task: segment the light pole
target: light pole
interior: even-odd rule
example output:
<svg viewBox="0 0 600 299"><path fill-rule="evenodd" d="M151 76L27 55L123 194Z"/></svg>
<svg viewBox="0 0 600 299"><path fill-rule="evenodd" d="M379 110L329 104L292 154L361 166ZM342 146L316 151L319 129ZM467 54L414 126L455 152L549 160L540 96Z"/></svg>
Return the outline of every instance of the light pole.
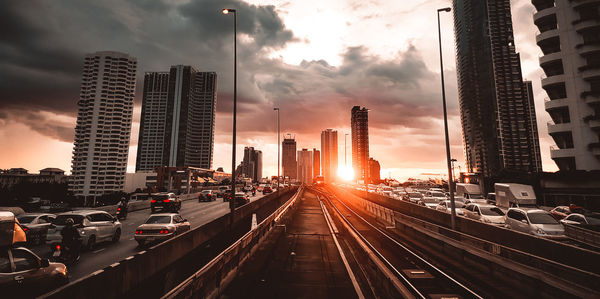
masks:
<svg viewBox="0 0 600 299"><path fill-rule="evenodd" d="M445 93L444 79L443 70L442 47L441 40L440 17L440 12L450 12L452 8L446 7L448 8L442 8L437 10L438 31L439 45L440 62L441 82L442 91L443 111L444 118L445 140L447 161L448 175L448 183L450 196L451 208L451 227L454 231L456 228L455 219L456 215L455 206L454 189L452 184L453 180L452 172L451 167L451 161L448 128L447 113Z"/></svg>
<svg viewBox="0 0 600 299"><path fill-rule="evenodd" d="M347 153L346 155L347 144L346 137L350 134L345 133L345 146L344 150L345 156L345 168L347 168Z"/></svg>
<svg viewBox="0 0 600 299"><path fill-rule="evenodd" d="M457 161L457 160L453 158L451 159L452 173L453 177L455 177L455 165L454 165Z"/></svg>
<svg viewBox="0 0 600 299"><path fill-rule="evenodd" d="M276 108L273 108L273 110L277 111L277 128L278 136L277 140L278 144L278 151L277 158L278 156L277 167L277 195L279 198L280 194L280 146L280 110L277 106Z"/></svg>
<svg viewBox="0 0 600 299"><path fill-rule="evenodd" d="M230 228L233 229L234 219L234 213L235 207L234 203L235 197L235 190L236 182L235 178L236 150L236 128L237 84L237 14L235 9L223 9L222 13L226 15L233 12L234 20L234 33L233 37L234 41L234 80L233 113L232 146L232 168L231 197L229 202L230 212Z"/></svg>

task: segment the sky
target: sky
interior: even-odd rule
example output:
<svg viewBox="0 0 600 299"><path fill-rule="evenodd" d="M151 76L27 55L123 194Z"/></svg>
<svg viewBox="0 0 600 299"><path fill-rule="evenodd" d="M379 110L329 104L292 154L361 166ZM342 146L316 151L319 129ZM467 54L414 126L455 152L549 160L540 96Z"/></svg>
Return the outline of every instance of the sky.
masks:
<svg viewBox="0 0 600 299"><path fill-rule="evenodd" d="M142 97L143 73L149 71L167 71L171 65L183 64L192 65L202 71L215 71L218 75L218 85L214 166L230 171L231 155L233 68L233 16L220 14L223 7L236 8L238 13L238 69L237 162L242 158L244 146L252 146L263 151L263 174L270 175L277 173L277 127L274 107L281 108L281 133L295 135L299 148L320 148L320 131L329 128L338 130L340 165L344 160L344 134L350 133L350 110L355 104L369 108L370 155L381 163L383 177L391 176L402 180L425 173L445 173L445 155L436 10L451 5L451 1L439 0L384 1L320 0L287 1L273 0L226 1L216 0L114 0L92 1L71 0L53 1L7 1L0 13L0 168L22 167L34 172L46 167L57 167L70 172L73 139L84 54L106 50L125 52L138 59L137 87L129 155L128 172L134 172ZM544 171L556 171L557 167L550 158L549 147L553 143L547 132L548 115L544 110L545 93L540 87L541 69L537 60L541 52L535 43L536 28L532 19L534 8L529 0L511 0L516 48L520 52L524 79L533 80L538 126ZM444 13L441 18L444 67L448 106L451 152L464 171L464 157L458 104L452 14ZM351 141L348 135L348 164L351 164Z"/></svg>

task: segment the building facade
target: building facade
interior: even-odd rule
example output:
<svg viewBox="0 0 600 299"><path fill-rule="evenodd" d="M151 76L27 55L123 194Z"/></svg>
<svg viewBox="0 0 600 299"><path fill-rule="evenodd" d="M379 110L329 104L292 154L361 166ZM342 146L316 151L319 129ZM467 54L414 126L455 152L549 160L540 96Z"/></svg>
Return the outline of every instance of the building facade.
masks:
<svg viewBox="0 0 600 299"><path fill-rule="evenodd" d="M294 138L290 136L284 137L284 141L282 143L282 158L283 176L288 177L293 180L293 179L297 179L297 164L296 155L297 147L296 142Z"/></svg>
<svg viewBox="0 0 600 299"><path fill-rule="evenodd" d="M136 171L150 171L160 166L179 167L194 167L211 169L213 159L217 77L215 72L200 72L190 66L177 65L171 67L170 72L151 72L145 74L141 121L138 145L138 153L136 163Z"/></svg>
<svg viewBox="0 0 600 299"><path fill-rule="evenodd" d="M310 185L313 181L313 165L314 161L313 156L313 152L306 149L303 149L297 152L298 162L298 171L297 175L298 181L304 184Z"/></svg>
<svg viewBox="0 0 600 299"><path fill-rule="evenodd" d="M236 175L241 177L250 178L254 182L259 182L262 177L262 153L260 150L256 150L252 147L245 147L244 152L244 157L238 168Z"/></svg>
<svg viewBox="0 0 600 299"><path fill-rule="evenodd" d="M380 172L381 170L380 163L376 160L372 158L369 158L368 162L369 176L368 174L369 181L373 184L379 184L381 181Z"/></svg>
<svg viewBox="0 0 600 299"><path fill-rule="evenodd" d="M135 58L123 53L106 51L86 55L83 70L80 97L77 103L78 111L75 133L71 175L69 189L75 196L87 198L104 194L118 192L123 190L128 156L136 78L137 62Z"/></svg>
<svg viewBox="0 0 600 299"><path fill-rule="evenodd" d="M541 81L542 87L549 97L545 100L545 109L552 119L548 124L548 132L556 144L550 148L551 157L561 171L588 170L600 170L600 7L600 1L541 0L532 2L536 9L532 19L539 30L536 41L543 54L539 59L540 65L546 75Z"/></svg>
<svg viewBox="0 0 600 299"><path fill-rule="evenodd" d="M369 166L368 168L369 154L369 146L368 123L368 109L360 106L354 106L351 111L351 126L352 148L352 161L354 173L354 178L357 180L364 180L365 176L368 176Z"/></svg>
<svg viewBox="0 0 600 299"><path fill-rule="evenodd" d="M338 144L337 131L331 129L327 129L321 132L321 175L323 176L326 183L331 183L337 179L338 161Z"/></svg>
<svg viewBox="0 0 600 299"><path fill-rule="evenodd" d="M479 172L485 177L490 177L504 170L532 173L540 171L538 143L533 141L537 133L537 126L531 116L536 114L522 78L519 54L515 50L510 4L510 0L455 0L453 3L457 73L461 120L467 167L469 172Z"/></svg>
<svg viewBox="0 0 600 299"><path fill-rule="evenodd" d="M314 148L313 149L313 178L317 176L321 175L321 169L320 165L321 161L321 156L320 151Z"/></svg>
<svg viewBox="0 0 600 299"><path fill-rule="evenodd" d="M11 189L13 186L24 183L37 184L63 184L68 182L68 176L65 175L63 170L56 168L45 168L39 171L39 174L30 174L27 169L21 168L12 168L5 170L0 170L0 188Z"/></svg>

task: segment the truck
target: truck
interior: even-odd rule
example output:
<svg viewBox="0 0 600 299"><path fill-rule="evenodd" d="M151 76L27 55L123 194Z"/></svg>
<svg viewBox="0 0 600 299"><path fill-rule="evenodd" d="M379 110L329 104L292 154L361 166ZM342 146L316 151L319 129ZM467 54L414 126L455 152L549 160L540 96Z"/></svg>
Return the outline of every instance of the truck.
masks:
<svg viewBox="0 0 600 299"><path fill-rule="evenodd" d="M532 186L528 185L513 183L495 183L494 188L495 190L496 204L498 207L507 209L513 206L536 206L536 196Z"/></svg>
<svg viewBox="0 0 600 299"><path fill-rule="evenodd" d="M456 193L457 195L462 197L465 199L483 199L484 197L478 184L461 183L457 183L456 186Z"/></svg>

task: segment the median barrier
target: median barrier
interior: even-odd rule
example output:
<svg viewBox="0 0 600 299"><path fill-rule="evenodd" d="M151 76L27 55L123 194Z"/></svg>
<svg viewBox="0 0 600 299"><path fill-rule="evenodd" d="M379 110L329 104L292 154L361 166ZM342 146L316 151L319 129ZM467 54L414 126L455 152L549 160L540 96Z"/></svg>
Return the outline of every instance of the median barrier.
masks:
<svg viewBox="0 0 600 299"><path fill-rule="evenodd" d="M199 227L195 228L187 232L149 248L110 266L89 275L42 296L44 298L110 298L121 297L128 293L140 288L147 287L146 293L157 290L162 293L153 295L162 295L180 283L176 279L179 269L194 263L194 259L184 258L204 249L202 245L222 234L228 234L229 230L230 215L229 213ZM278 200L277 193L272 193L234 210L234 225L244 225L247 220L242 215L250 215L265 205L273 203ZM281 195L284 196L296 190L296 188L281 189ZM185 260L184 266L177 261Z"/></svg>

